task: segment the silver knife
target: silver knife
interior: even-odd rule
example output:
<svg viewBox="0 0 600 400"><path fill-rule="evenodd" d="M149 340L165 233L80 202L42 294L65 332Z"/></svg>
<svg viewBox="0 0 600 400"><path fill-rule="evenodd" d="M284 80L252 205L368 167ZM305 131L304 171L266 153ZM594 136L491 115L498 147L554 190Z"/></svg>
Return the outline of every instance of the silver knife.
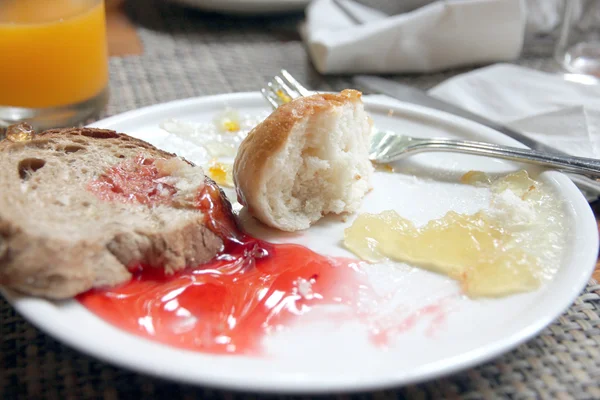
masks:
<svg viewBox="0 0 600 400"><path fill-rule="evenodd" d="M359 75L352 79L359 87L363 87L372 91L384 94L398 100L439 110L471 120L500 132L514 139L535 150L549 153L562 154L566 153L533 139L519 132L455 105L436 98L419 89L408 86L388 79L372 76ZM600 183L598 180L582 175L567 174L579 188L586 193L588 200L594 199L600 196Z"/></svg>

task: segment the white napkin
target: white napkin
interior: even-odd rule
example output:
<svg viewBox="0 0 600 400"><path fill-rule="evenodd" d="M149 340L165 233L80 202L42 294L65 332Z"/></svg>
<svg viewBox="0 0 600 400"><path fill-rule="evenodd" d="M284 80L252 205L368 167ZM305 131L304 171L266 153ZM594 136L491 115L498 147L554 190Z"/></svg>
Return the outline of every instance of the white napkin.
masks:
<svg viewBox="0 0 600 400"><path fill-rule="evenodd" d="M349 0L341 0L347 11L343 10L332 0L316 0L311 3L306 12L307 17L302 33L315 67L322 73L378 73L429 72L462 65L512 60L518 57L522 49L526 20L524 0L439 0L406 13L391 16ZM358 24L347 14L349 12L364 23Z"/></svg>
<svg viewBox="0 0 600 400"><path fill-rule="evenodd" d="M588 85L565 80L563 75L546 73L508 64L498 64L455 76L431 89L429 94L516 129L542 142L573 155L600 158L600 85Z"/></svg>

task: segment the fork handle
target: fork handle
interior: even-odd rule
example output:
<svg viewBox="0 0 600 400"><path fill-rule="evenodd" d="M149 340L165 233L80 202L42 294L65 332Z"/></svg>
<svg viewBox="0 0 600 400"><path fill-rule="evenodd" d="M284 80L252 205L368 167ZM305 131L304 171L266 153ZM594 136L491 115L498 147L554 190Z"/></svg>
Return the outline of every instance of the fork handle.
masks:
<svg viewBox="0 0 600 400"><path fill-rule="evenodd" d="M582 157L545 153L533 150L492 144L480 142L442 139L429 139L418 141L406 147L403 153L417 153L427 151L454 152L492 157L515 161L530 163L558 169L569 172L590 176L596 178L600 178L600 160ZM391 156L394 158L401 158L401 154L397 154L396 157Z"/></svg>

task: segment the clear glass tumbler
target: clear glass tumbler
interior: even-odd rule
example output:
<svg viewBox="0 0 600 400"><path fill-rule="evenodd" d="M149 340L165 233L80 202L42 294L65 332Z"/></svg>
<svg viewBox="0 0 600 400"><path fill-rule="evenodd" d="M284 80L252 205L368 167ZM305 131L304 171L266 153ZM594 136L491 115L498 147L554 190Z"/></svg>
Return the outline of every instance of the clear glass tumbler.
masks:
<svg viewBox="0 0 600 400"><path fill-rule="evenodd" d="M600 77L600 0L565 0L562 20L560 34L555 47L555 58L565 69L573 73L591 75Z"/></svg>
<svg viewBox="0 0 600 400"><path fill-rule="evenodd" d="M96 114L105 106L108 95L108 60L104 0L0 0L0 129L14 123L26 121L38 129L74 125Z"/></svg>

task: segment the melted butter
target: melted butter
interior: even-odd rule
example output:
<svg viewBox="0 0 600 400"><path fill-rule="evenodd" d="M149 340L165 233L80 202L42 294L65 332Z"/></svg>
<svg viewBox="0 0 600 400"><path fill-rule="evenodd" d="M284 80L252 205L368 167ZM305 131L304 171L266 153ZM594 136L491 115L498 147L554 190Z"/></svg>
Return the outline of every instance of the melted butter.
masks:
<svg viewBox="0 0 600 400"><path fill-rule="evenodd" d="M545 260L555 258L556 244L560 242L560 219L556 214L560 208L548 199L552 197L541 189L541 184L530 178L525 170L496 179L473 170L462 177L461 182L490 188L492 195L490 207L471 215L461 214L451 211L441 218L433 220L420 228L394 211L385 211L379 214L360 214L351 227L346 229L344 243L347 248L366 261L375 262L391 259L423 268L446 275L460 282L463 292L471 297L497 297L536 289L553 267L544 265L538 254L546 255ZM547 243L540 239L540 232L549 231Z"/></svg>
<svg viewBox="0 0 600 400"><path fill-rule="evenodd" d="M277 90L276 93L276 94L283 103L288 103L292 101L292 98L285 93L285 92L281 90Z"/></svg>
<svg viewBox="0 0 600 400"><path fill-rule="evenodd" d="M217 130L223 133L234 133L240 131L241 127L240 122L240 117L237 111L230 108L226 108L222 113L218 114L214 117L213 121Z"/></svg>
<svg viewBox="0 0 600 400"><path fill-rule="evenodd" d="M213 160L208 168L208 173L209 177L215 181L218 185L226 187L234 187L233 178L233 169L232 165L220 162Z"/></svg>

